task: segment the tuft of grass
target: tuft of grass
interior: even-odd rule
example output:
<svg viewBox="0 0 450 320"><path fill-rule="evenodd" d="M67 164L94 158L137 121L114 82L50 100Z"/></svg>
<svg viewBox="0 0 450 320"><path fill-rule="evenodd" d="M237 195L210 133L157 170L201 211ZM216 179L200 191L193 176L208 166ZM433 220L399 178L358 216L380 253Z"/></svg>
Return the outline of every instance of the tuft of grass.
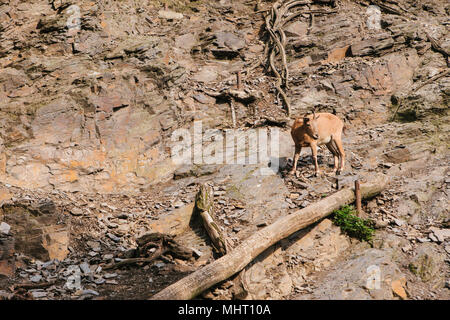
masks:
<svg viewBox="0 0 450 320"><path fill-rule="evenodd" d="M374 223L368 219L363 219L356 216L356 211L353 206L346 205L339 209L333 212L334 216L334 223L341 228L342 232L343 232L350 236L358 239L361 241L371 242L373 238L375 231L373 227Z"/></svg>
<svg viewBox="0 0 450 320"><path fill-rule="evenodd" d="M410 263L408 266L409 270L414 274L416 275L418 274L418 270L417 266L413 265L415 264Z"/></svg>

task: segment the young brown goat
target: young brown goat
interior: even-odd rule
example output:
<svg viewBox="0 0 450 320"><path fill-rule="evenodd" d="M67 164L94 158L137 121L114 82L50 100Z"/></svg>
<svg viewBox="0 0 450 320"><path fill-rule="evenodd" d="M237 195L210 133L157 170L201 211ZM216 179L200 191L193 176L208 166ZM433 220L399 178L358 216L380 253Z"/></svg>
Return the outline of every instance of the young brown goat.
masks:
<svg viewBox="0 0 450 320"><path fill-rule="evenodd" d="M295 120L291 130L291 135L295 144L295 150L293 167L289 174L294 174L296 170L298 161L302 147L307 147L308 145L311 149L315 167L315 176L321 174L317 160L317 146L325 144L334 157L334 171L338 176L344 168L345 155L341 137L344 126L344 122L334 115L329 113L316 113Z"/></svg>

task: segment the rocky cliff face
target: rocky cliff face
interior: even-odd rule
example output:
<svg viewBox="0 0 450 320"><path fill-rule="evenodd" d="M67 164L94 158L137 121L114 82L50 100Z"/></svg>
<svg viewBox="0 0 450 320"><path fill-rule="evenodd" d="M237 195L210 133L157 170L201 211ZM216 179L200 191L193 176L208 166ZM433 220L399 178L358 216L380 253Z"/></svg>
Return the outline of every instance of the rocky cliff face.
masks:
<svg viewBox="0 0 450 320"><path fill-rule="evenodd" d="M223 92L236 87L236 72L241 71L243 88L257 99L233 99L237 127L243 129L291 122L285 116L270 73L266 69L264 16L272 1L137 1L0 0L0 180L3 186L0 192L0 217L10 225L19 252L25 225L36 225L38 242L30 254L41 260L64 259L69 253L83 259L83 232L101 240L112 251L133 246L138 235L151 230L169 233L205 250L203 264L210 256L205 240L187 226L196 182L211 181L216 185L222 225L237 243L262 226L333 191L332 179L310 177L311 161L302 153L304 181L283 176L294 149L287 128L280 133L281 174L260 179L252 176L254 168L231 165L205 166L180 166L171 159L172 133L178 129L191 129L195 120L201 120L203 128L222 133L233 127L230 101ZM393 256L385 272L395 283L395 291L389 282L380 293L367 290L351 277L317 274L318 282L309 286L307 278L332 266L353 244L334 227L323 222L307 235L290 238L292 245L276 248L249 268L246 280L250 298L299 298L298 293L309 294L311 298L403 298L403 277L410 282L408 297L449 297L444 278L425 288L407 268L421 242L432 242L439 254L448 254L448 238L428 239L431 226L444 231L448 226L449 97L448 56L450 41L448 34L448 16L450 8L446 1L306 1L297 12L302 12L285 26L287 62L290 74L287 94L292 104L292 119L313 109L334 113L345 120L349 133L343 138L348 160L348 169L342 179L343 186L374 172L385 172L393 178L392 186L380 198L366 204L366 210L387 229L379 231L378 248L341 261L341 266L362 270L373 264L383 264ZM337 292L343 283L355 286L354 294ZM212 296L231 298L231 293L219 287ZM448 263L431 258L444 273L448 271ZM91 265L100 265L106 261L92 255ZM321 165L326 166L330 155L322 152ZM43 199L52 204L51 210L41 209ZM322 239L319 248L312 247L313 239ZM6 262L3 268L5 274L14 274ZM11 250L4 249L5 256L11 261ZM395 234L396 240L385 241L389 234ZM46 212L56 216L47 220Z"/></svg>
<svg viewBox="0 0 450 320"><path fill-rule="evenodd" d="M2 122L1 127L2 151L0 173L5 183L27 188L39 188L89 192L131 192L169 177L175 168L167 153L167 138L173 130L195 119L208 119L213 128L230 118L215 100L195 92L206 86L218 89L231 84L228 78L262 55L262 15L252 12L252 5L225 1L216 4L190 3L188 7L179 5L184 14L167 17L155 1L137 5L130 2L82 1L76 4L69 1L3 1L1 7L1 102ZM443 40L442 47L447 48L445 4L431 3L427 5L406 1L397 7L404 15L380 13L378 24L368 28L367 8L353 2L331 3L330 14L302 15L287 26L287 49L291 74L290 94L295 116L314 108L334 111L348 119L357 122L372 123L385 121L390 117L391 99L403 105L398 116L422 117L430 113L446 113L448 98L448 77L415 91L414 87L446 69L446 62L442 54L429 48L426 35ZM270 89L269 77L256 73L243 79L251 87L261 83ZM267 91L264 102L273 108L271 94ZM246 118L246 110L238 110L238 119ZM322 9L330 6L310 4L311 9ZM252 15L253 19L243 19L243 13Z"/></svg>

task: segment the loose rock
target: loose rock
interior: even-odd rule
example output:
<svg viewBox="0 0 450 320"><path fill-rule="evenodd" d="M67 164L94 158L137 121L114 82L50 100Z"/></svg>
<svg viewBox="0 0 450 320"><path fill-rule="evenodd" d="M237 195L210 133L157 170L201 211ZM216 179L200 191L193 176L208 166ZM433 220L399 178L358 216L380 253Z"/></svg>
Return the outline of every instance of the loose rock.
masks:
<svg viewBox="0 0 450 320"><path fill-rule="evenodd" d="M7 235L8 235L11 228L10 225L4 222L1 222L0 225L0 233Z"/></svg>

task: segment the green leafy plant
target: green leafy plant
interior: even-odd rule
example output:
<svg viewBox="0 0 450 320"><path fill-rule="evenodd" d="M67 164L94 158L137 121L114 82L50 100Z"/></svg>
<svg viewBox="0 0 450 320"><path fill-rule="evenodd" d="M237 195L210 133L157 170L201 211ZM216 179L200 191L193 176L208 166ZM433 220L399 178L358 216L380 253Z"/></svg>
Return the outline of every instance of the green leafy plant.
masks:
<svg viewBox="0 0 450 320"><path fill-rule="evenodd" d="M375 231L373 227L374 223L368 219L363 219L356 216L356 211L353 206L346 205L339 209L333 212L334 216L334 223L341 228L342 232L343 232L350 236L358 239L362 241L371 242Z"/></svg>

